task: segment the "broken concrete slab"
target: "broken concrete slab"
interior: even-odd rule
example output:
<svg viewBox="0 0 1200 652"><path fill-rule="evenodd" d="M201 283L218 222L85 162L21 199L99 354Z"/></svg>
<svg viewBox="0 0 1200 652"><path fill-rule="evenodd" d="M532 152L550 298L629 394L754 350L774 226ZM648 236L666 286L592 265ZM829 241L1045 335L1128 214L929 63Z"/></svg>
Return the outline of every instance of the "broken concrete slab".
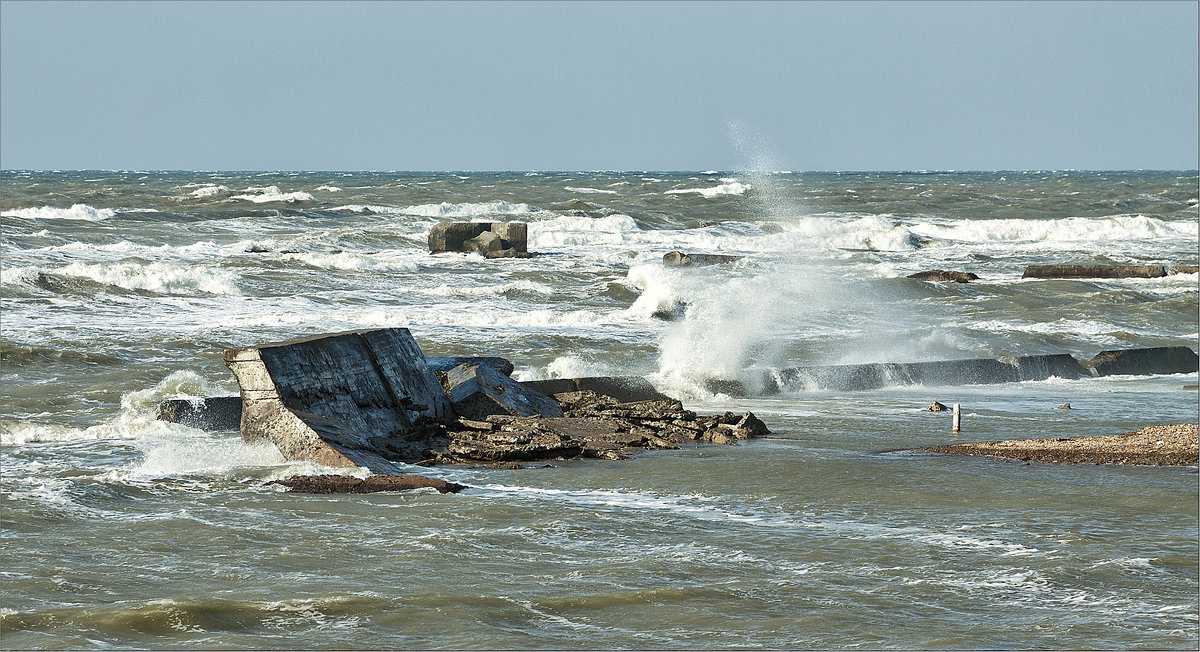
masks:
<svg viewBox="0 0 1200 652"><path fill-rule="evenodd" d="M907 278L924 281L945 282L953 282L964 283L980 279L975 273L941 270L929 270L908 275Z"/></svg>
<svg viewBox="0 0 1200 652"><path fill-rule="evenodd" d="M397 468L380 456L368 439L375 436L403 434L413 430L421 419L443 419L452 416L450 403L408 329L400 328L357 331L289 340L241 349L225 350L224 360L239 382L242 400L241 433L244 441L272 441L287 459L308 460L332 466L362 466L378 473L396 474Z"/></svg>
<svg viewBox="0 0 1200 652"><path fill-rule="evenodd" d="M1166 276L1166 269L1161 265L1089 265L1033 265L1027 266L1022 278L1055 279L1118 278L1156 278Z"/></svg>
<svg viewBox="0 0 1200 652"><path fill-rule="evenodd" d="M446 357L427 357L426 361L430 368L437 372L447 372L455 367L465 364L472 365L486 365L507 376L511 376L515 368L512 362L502 357L492 356L450 356Z"/></svg>
<svg viewBox="0 0 1200 652"><path fill-rule="evenodd" d="M703 384L708 391L739 397L776 394L782 391L861 391L893 386L916 385L957 385L990 384L1045 380L1052 377L1069 379L1118 374L1151 375L1196 372L1198 355L1187 347L1161 347L1104 352L1087 362L1066 354L1041 355L925 362L793 367L761 372L748 380L728 379L708 379Z"/></svg>
<svg viewBox="0 0 1200 652"><path fill-rule="evenodd" d="M364 478L335 475L319 475L315 476L297 476L268 483L287 487L294 493L332 494L337 493L352 493L357 494L390 491L405 491L424 488L432 488L443 494L460 492L468 486L435 478L414 475L394 476L371 476Z"/></svg>
<svg viewBox="0 0 1200 652"><path fill-rule="evenodd" d="M732 263L742 259L742 256L738 256L714 254L688 254L678 251L673 251L664 255L663 260L664 266L671 267L706 266Z"/></svg>
<svg viewBox="0 0 1200 652"><path fill-rule="evenodd" d="M222 396L220 397L207 397L199 400L183 399L169 399L160 404L157 419L209 431L240 429L242 402L241 396Z"/></svg>
<svg viewBox="0 0 1200 652"><path fill-rule="evenodd" d="M606 376L598 377L520 381L524 386L547 395L553 395L564 392L593 391L601 395L610 397L620 402L667 400L671 398L658 392L650 382L639 376Z"/></svg>
<svg viewBox="0 0 1200 652"><path fill-rule="evenodd" d="M490 415L503 414L518 416L540 415L544 417L562 417L562 409L556 401L545 394L524 386L486 365L474 365L464 364L448 371L444 385L445 391L456 414L469 419L482 420Z"/></svg>
<svg viewBox="0 0 1200 652"><path fill-rule="evenodd" d="M1200 361L1200 357L1188 347L1176 346L1121 350L1104 351L1087 361L1080 363L1097 376L1122 375L1149 375L1187 373L1197 372Z"/></svg>

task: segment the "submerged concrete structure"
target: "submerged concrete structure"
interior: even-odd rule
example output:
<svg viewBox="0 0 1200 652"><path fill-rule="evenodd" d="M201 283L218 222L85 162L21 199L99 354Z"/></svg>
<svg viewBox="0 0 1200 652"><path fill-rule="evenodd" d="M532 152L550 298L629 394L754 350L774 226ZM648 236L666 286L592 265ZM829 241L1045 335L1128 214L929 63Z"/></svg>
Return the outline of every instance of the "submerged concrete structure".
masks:
<svg viewBox="0 0 1200 652"><path fill-rule="evenodd" d="M430 253L456 252L465 253L477 253L487 258L528 258L532 255L527 250L527 224L523 222L453 222L436 224L431 228L428 238Z"/></svg>

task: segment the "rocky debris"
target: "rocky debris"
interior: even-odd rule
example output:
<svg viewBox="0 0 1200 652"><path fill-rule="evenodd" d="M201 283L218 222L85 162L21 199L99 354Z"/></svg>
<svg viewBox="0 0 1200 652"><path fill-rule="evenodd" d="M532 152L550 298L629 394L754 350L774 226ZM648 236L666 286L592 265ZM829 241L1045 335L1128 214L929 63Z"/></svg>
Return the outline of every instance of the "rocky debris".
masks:
<svg viewBox="0 0 1200 652"><path fill-rule="evenodd" d="M1022 278L1035 278L1044 279L1061 278L1072 279L1095 278L1156 278L1166 276L1166 268L1161 265L1029 265L1025 271Z"/></svg>
<svg viewBox="0 0 1200 652"><path fill-rule="evenodd" d="M671 399L656 390L652 384L641 376L607 376L605 377L587 377L583 378L522 381L523 386L548 395L554 395L567 392L590 391L612 398L619 402L658 401Z"/></svg>
<svg viewBox="0 0 1200 652"><path fill-rule="evenodd" d="M664 321L678 321L684 318L689 305L688 303L680 300L674 300L669 306L657 308L651 315L652 318Z"/></svg>
<svg viewBox="0 0 1200 652"><path fill-rule="evenodd" d="M1171 270L1170 274L1195 274L1200 272L1200 267L1193 265L1186 265L1182 266L1174 266Z"/></svg>
<svg viewBox="0 0 1200 652"><path fill-rule="evenodd" d="M242 401L241 396L224 396L220 397L209 397L194 401L187 399L169 399L160 404L157 419L206 430L227 430L240 428Z"/></svg>
<svg viewBox="0 0 1200 652"><path fill-rule="evenodd" d="M1069 402L1058 406L1057 405L1055 409L1063 409L1067 410L1072 409L1070 404Z"/></svg>
<svg viewBox="0 0 1200 652"><path fill-rule="evenodd" d="M487 258L528 258L532 255L527 251L527 224L523 222L454 222L436 224L431 228L428 238L430 253L456 252L477 253Z"/></svg>
<svg viewBox="0 0 1200 652"><path fill-rule="evenodd" d="M928 407L924 408L924 411L935 412L942 412L948 409L946 405L939 403L941 402L933 401Z"/></svg>
<svg viewBox="0 0 1200 652"><path fill-rule="evenodd" d="M663 260L664 266L671 267L706 266L732 263L742 259L743 257L739 256L712 254L687 254L677 251L673 251L664 255Z"/></svg>
<svg viewBox="0 0 1200 652"><path fill-rule="evenodd" d="M760 372L759 376L746 381L730 379L709 379L703 382L708 391L734 396L747 396L751 394L772 395L784 390L862 391L891 386L988 384L1044 380L1053 377L1068 379L1112 375L1154 375L1195 372L1200 364L1197 354L1187 347L1158 347L1103 352L1090 360L1080 360L1066 354L1041 355L925 362L795 367Z"/></svg>
<svg viewBox="0 0 1200 652"><path fill-rule="evenodd" d="M444 384L445 393L449 397L454 413L461 417L479 420L495 414L506 414L518 416L562 417L563 413L558 403L544 394L521 384L487 365L477 365L463 364L448 371Z"/></svg>
<svg viewBox="0 0 1200 652"><path fill-rule="evenodd" d="M1030 461L1040 461L1073 464L1082 463L1138 465L1196 465L1200 456L1199 429L1197 424L1152 426L1112 436L1013 440L936 446L920 449L929 452L962 455L984 455Z"/></svg>
<svg viewBox="0 0 1200 652"><path fill-rule="evenodd" d="M923 281L952 282L964 283L980 279L975 273L941 270L930 270L909 275L906 277Z"/></svg>
<svg viewBox="0 0 1200 652"><path fill-rule="evenodd" d="M316 476L297 476L269 483L288 487L292 492L322 494L349 493L357 494L390 491L402 491L425 488L432 488L441 493L457 493L468 487L463 485L434 478L414 475L405 475L401 476L385 475L370 476L363 479L350 476L332 475L318 475Z"/></svg>

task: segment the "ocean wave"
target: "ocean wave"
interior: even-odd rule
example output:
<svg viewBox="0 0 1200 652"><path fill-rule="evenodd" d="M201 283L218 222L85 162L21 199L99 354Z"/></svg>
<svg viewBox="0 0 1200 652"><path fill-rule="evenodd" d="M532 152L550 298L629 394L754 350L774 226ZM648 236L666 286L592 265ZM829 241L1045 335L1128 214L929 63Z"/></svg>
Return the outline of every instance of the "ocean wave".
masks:
<svg viewBox="0 0 1200 652"><path fill-rule="evenodd" d="M383 271L414 271L418 269L417 263L410 259L397 257L397 252L381 252L374 254L367 254L351 252L342 252L338 253L305 253L283 254L283 259L296 260L316 268L332 269L350 271L362 270Z"/></svg>
<svg viewBox="0 0 1200 652"><path fill-rule="evenodd" d="M319 191L330 192L340 192L343 190L339 187L328 185L322 185L315 189Z"/></svg>
<svg viewBox="0 0 1200 652"><path fill-rule="evenodd" d="M617 191L585 187L578 187L566 186L564 189L571 192L583 194L617 194Z"/></svg>
<svg viewBox="0 0 1200 652"><path fill-rule="evenodd" d="M265 187L250 187L246 189L247 193L258 193L252 194L233 195L230 199L241 199L251 201L255 203L282 202L287 202L292 203L302 201L310 201L315 198L309 193L301 191L286 193L281 192L277 186L269 186Z"/></svg>
<svg viewBox="0 0 1200 652"><path fill-rule="evenodd" d="M231 192L230 188L223 185L210 184L208 185L202 185L191 192L190 195L195 198L205 198L217 196L226 193Z"/></svg>
<svg viewBox="0 0 1200 652"><path fill-rule="evenodd" d="M626 235L642 231L631 216L618 213L601 217L575 216L558 216L554 218L530 223L529 231L529 243L531 247L544 249L565 246L604 244L617 244L628 240Z"/></svg>
<svg viewBox="0 0 1200 652"><path fill-rule="evenodd" d="M400 214L430 217L479 217L493 215L513 215L538 212L539 208L523 203L516 203L500 200L495 201L456 203L444 202L436 204L426 204L411 206L395 209L385 208L378 210L372 207L373 212L396 212Z"/></svg>
<svg viewBox="0 0 1200 652"><path fill-rule="evenodd" d="M3 215L27 219L40 220L68 220L97 222L112 218L116 215L117 211L109 208L95 208L83 203L73 205L69 208L61 208L50 206L31 208L16 209L5 211Z"/></svg>
<svg viewBox="0 0 1200 652"><path fill-rule="evenodd" d="M749 184L745 184L733 179L721 179L726 182L714 187L704 188L684 188L668 190L663 194L676 194L695 193L707 198L730 195L735 196L742 195L753 187Z"/></svg>
<svg viewBox="0 0 1200 652"><path fill-rule="evenodd" d="M87 279L106 285L132 290L140 290L166 294L181 294L188 295L197 292L214 295L236 296L241 294L236 284L237 275L227 270L203 268L199 266L159 261L146 264L125 262L99 263L78 262L53 270L55 274Z"/></svg>
<svg viewBox="0 0 1200 652"><path fill-rule="evenodd" d="M1200 231L1195 221L1170 221L1136 214L1099 217L1072 217L1056 219L1026 219L960 220L944 224L930 223L918 223L910 227L915 233L944 240L967 242L1000 242L1004 243L1025 242L1078 242L1144 240L1165 238L1195 241Z"/></svg>

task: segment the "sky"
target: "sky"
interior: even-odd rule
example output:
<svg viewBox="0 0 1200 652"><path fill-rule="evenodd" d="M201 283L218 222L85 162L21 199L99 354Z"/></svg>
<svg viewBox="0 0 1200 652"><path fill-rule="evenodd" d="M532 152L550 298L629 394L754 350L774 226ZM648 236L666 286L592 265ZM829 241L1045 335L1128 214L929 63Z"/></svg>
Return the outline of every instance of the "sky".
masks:
<svg viewBox="0 0 1200 652"><path fill-rule="evenodd" d="M62 2L4 0L0 4L0 165L2 169L358 170L798 170L1197 169L1198 2L1191 2L419 2Z"/></svg>

